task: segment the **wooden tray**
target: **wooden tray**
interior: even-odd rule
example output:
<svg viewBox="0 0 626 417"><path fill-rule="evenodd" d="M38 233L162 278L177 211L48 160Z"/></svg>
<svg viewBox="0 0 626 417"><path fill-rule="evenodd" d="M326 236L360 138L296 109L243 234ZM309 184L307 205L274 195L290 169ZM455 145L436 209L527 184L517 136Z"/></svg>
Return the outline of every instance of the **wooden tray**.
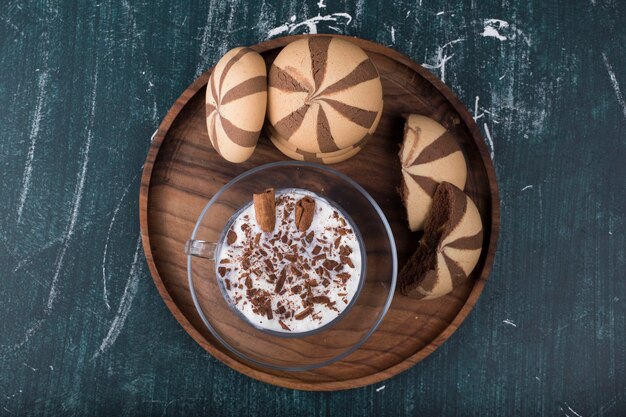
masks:
<svg viewBox="0 0 626 417"><path fill-rule="evenodd" d="M449 295L438 300L417 302L397 294L390 309L379 328L361 348L341 361L319 369L303 372L284 372L255 367L234 356L216 341L205 327L197 313L189 293L183 244L190 236L196 220L209 198L234 176L260 164L287 159L262 136L253 157L242 164L231 164L220 158L212 148L206 132L204 103L205 89L211 70L204 73L187 88L165 116L154 138L145 163L140 192L140 216L143 245L147 261L156 286L166 305L185 330L207 351L233 369L258 380L285 387L306 390L340 390L376 383L402 372L426 357L450 337L469 313L483 290L494 258L499 227L499 200L494 168L479 130L468 111L459 100L443 83L410 59L384 46L360 39L348 38L368 53L381 74L385 98L384 113L374 139L356 156L332 167L348 175L365 187L378 202L389 220L396 239L400 268L416 247L420 235L409 232L403 207L397 191L401 178L398 152L403 130L402 113L418 113L428 115L456 133L467 158L469 171L466 191L477 205L484 223L484 246L480 260L469 282ZM270 64L283 46L303 36L290 36L253 45Z"/></svg>

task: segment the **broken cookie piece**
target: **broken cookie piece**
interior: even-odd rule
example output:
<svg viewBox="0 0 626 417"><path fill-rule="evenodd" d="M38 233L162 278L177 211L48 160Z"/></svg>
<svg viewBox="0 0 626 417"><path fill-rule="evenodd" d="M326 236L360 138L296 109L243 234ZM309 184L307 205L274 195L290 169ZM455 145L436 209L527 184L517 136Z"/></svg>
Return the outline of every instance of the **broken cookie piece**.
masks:
<svg viewBox="0 0 626 417"><path fill-rule="evenodd" d="M443 296L465 281L476 265L481 254L483 239L483 227L479 212L472 200L459 188L447 182L443 182L437 186L432 201L432 208L425 223L424 234L417 249L399 274L399 289L402 294L416 299L431 299Z"/></svg>

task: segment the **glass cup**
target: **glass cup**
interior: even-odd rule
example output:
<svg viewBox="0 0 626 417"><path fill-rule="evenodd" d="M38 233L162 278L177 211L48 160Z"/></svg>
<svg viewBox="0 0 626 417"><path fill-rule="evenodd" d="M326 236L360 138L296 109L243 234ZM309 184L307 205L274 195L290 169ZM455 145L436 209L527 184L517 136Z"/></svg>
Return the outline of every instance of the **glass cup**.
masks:
<svg viewBox="0 0 626 417"><path fill-rule="evenodd" d="M323 165L296 161L286 161L263 165L243 173L226 184L207 204L198 219L191 237L184 247L188 257L188 275L190 291L198 313L212 335L230 351L246 361L258 366L290 371L307 370L324 366L341 359L358 349L375 330L388 310L395 290L397 270L395 242L387 220L378 205L364 189L348 177ZM350 220L360 242L363 257L360 287L348 306L331 322L315 330L298 333L278 332L255 327L232 305L216 273L215 259L230 223L242 209L251 203L253 195L267 188L282 189L300 188L312 192L330 201Z"/></svg>

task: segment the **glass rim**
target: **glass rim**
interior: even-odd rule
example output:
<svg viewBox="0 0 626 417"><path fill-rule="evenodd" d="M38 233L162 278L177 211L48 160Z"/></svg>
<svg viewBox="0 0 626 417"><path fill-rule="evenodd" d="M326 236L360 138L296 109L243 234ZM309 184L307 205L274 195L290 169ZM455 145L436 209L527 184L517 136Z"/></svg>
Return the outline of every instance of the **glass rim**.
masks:
<svg viewBox="0 0 626 417"><path fill-rule="evenodd" d="M318 363L296 366L287 366L270 364L250 357L232 346L215 330L206 317L200 305L194 288L191 270L193 256L187 254L187 271L189 287L193 302L202 321L216 339L231 352L244 359L258 366L281 371L306 371L327 366L344 358L356 351L368 340L378 327L386 315L389 309L394 296L397 279L398 266L396 245L394 236L388 221L379 205L363 187L347 175L324 165L305 161L278 161L257 166L238 175L226 183L205 205L197 220L190 239L194 240L207 211L220 197L225 191L244 178L270 168L285 166L299 166L321 170L341 178L362 194L374 209L381 220L389 239L392 264L391 283L389 293L381 312L373 325L364 337L343 352L329 359Z"/></svg>

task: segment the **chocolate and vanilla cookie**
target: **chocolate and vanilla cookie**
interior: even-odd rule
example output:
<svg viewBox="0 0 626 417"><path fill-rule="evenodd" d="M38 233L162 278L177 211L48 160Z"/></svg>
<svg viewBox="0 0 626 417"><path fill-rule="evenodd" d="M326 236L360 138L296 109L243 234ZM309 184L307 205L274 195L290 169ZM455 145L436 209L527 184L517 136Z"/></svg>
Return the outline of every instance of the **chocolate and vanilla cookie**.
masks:
<svg viewBox="0 0 626 417"><path fill-rule="evenodd" d="M329 36L315 36L298 40L287 45L278 55L270 68L268 76L268 120L280 137L288 141L292 148L313 154L336 152L354 145L376 129L382 108L383 96L381 81L377 69L363 50L349 41Z"/></svg>
<svg viewBox="0 0 626 417"><path fill-rule="evenodd" d="M447 294L467 279L479 260L483 242L483 228L480 215L474 203L462 190L450 183L442 182L437 187L433 197L433 207L426 221L424 233L418 248L401 271L399 277L399 290L404 295L420 299L433 299Z"/></svg>
<svg viewBox="0 0 626 417"><path fill-rule="evenodd" d="M369 142L382 115L382 106L371 132L353 145L335 152L321 153L315 153L307 152L292 146L290 142L280 137L271 125L266 125L266 131L267 135L275 146L284 154L289 157L296 160L320 163L323 164L334 164L342 162L356 155Z"/></svg>
<svg viewBox="0 0 626 417"><path fill-rule="evenodd" d="M294 150L288 147L282 142L281 142L279 137L276 137L270 134L270 139L276 148L291 159L302 161L312 162L329 165L342 162L356 155L368 141L366 140L361 142L359 146L352 147L346 150L342 151L342 153L338 155L326 156L323 154L315 154L298 150Z"/></svg>
<svg viewBox="0 0 626 417"><path fill-rule="evenodd" d="M434 120L422 115L409 115L405 123L404 138L399 155L402 168L403 182L400 190L402 199L407 211L409 227L412 231L423 230L424 222L432 207L432 198L439 183L445 181L453 184L461 189L465 187L467 175L467 167L463 153L453 134L440 124Z"/></svg>
<svg viewBox="0 0 626 417"><path fill-rule="evenodd" d="M238 163L243 162L251 156L256 146L264 120L267 101L267 86L266 67L263 58L256 52L249 48L241 47L230 50L223 56L215 67L209 79L206 94L206 116L208 133L211 143L216 151L225 159L231 162Z"/></svg>

